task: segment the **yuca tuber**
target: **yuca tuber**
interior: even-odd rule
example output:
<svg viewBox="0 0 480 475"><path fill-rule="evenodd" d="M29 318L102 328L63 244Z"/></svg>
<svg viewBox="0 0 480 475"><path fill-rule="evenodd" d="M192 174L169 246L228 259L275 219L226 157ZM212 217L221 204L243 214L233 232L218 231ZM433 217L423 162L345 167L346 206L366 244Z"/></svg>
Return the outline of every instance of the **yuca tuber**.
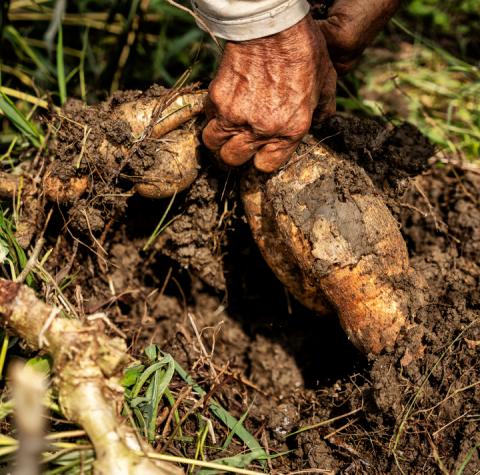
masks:
<svg viewBox="0 0 480 475"><path fill-rule="evenodd" d="M44 187L47 198L59 203L74 201L82 196L87 190L89 183L86 174L91 178L97 175L104 186L110 178L116 184L119 177L134 184L134 191L145 197L154 198L168 197L185 189L193 182L198 173L199 165L196 149L198 144L193 127L178 128L203 111L206 91L184 92L171 90L158 94L137 94L135 98L126 102L113 101L82 109L80 113L65 110L63 116L67 118L57 134L57 142L68 145L59 149L56 160L52 163L44 177ZM81 129L81 134L70 133L72 128ZM69 158L61 154L68 149Z"/></svg>
<svg viewBox="0 0 480 475"><path fill-rule="evenodd" d="M270 176L260 174L252 169L244 178L242 196L247 218L256 241L265 259L277 276L294 296L309 308L321 313L330 305L336 310L342 326L354 345L366 353L379 353L383 348L393 345L401 328L405 325L411 308L411 291L418 280L409 266L406 246L396 222L363 169L311 140L308 145L303 145L284 169Z"/></svg>
<svg viewBox="0 0 480 475"><path fill-rule="evenodd" d="M73 202L80 198L87 190L89 181L87 176L73 177L66 179L62 179L52 174L52 170L48 169L44 176L43 181L44 185L43 188L46 196L49 201L61 203L66 203Z"/></svg>
<svg viewBox="0 0 480 475"><path fill-rule="evenodd" d="M162 198L169 197L188 188L196 178L200 167L198 162L197 149L199 142L196 134L194 130L174 130L166 135L162 140L162 145L158 147L158 151L156 155L154 164L147 170L134 187L135 191L142 196L148 198Z"/></svg>
<svg viewBox="0 0 480 475"><path fill-rule="evenodd" d="M184 94L178 93L173 90L165 94L163 102L156 97L146 96L142 96L132 101L125 102L121 104L114 109L115 118L127 121L131 128L132 134L137 138L141 137L149 126L151 127L150 137L159 138L176 129L189 120L203 111L207 95L207 91L202 91L192 92Z"/></svg>

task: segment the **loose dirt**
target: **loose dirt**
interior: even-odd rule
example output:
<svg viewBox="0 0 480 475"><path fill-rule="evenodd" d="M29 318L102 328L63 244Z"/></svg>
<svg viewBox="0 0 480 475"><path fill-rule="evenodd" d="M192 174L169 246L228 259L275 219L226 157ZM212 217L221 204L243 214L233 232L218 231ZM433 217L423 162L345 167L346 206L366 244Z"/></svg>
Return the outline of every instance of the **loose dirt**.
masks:
<svg viewBox="0 0 480 475"><path fill-rule="evenodd" d="M433 149L413 126L406 124L398 128L339 116L314 132L314 136L365 168L399 222L414 267L428 283L427 302L415 313L415 326L404 331L394 349L369 361L349 343L334 316L320 318L304 308L288 295L262 259L245 222L238 194L240 171L221 171L204 151L200 176L189 190L176 197L165 222L171 222L152 245L144 247L166 210L170 200L151 201L126 195L121 175L124 165L94 164L96 155L87 149L90 158L79 164L103 179L93 181L99 201L83 200L64 214L56 213L46 233L54 251L49 261L50 270L57 279L74 274L74 283L64 291L81 314L106 311L116 326L128 336L132 352L139 357L147 342L154 342L171 354L237 418L249 410L245 424L271 452L284 454L270 461L270 468L283 472L308 470L301 473L478 473L480 438L478 429L480 392L478 348L480 343L480 170L426 159ZM54 153L65 165L58 173L76 173L71 164L84 137L84 128L72 124L68 134L59 135ZM119 123L110 128L108 109L100 108L86 143L101 130L112 140L130 141L129 132ZM77 103L78 123L88 123ZM219 437L227 435L220 423L214 429ZM195 433L195 422L192 418L185 427ZM183 382L174 382L180 392ZM213 449L210 457L219 457Z"/></svg>

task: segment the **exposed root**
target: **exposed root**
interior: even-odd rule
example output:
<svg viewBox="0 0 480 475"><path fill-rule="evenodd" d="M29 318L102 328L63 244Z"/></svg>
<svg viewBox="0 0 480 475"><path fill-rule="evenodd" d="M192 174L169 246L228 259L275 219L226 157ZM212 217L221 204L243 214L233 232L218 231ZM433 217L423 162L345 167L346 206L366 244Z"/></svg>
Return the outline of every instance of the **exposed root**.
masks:
<svg viewBox="0 0 480 475"><path fill-rule="evenodd" d="M412 297L420 281L409 266L406 246L396 222L363 169L313 141L302 149L283 170L269 177L251 171L245 178L243 185L243 199L247 217L255 238L265 258L277 276L297 299L313 310L323 314L329 305L336 310L341 324L349 337L358 348L367 353L378 353L384 348L393 345L401 328L405 326L413 310Z"/></svg>
<svg viewBox="0 0 480 475"><path fill-rule="evenodd" d="M15 196L19 189L20 183L20 177L4 172L0 172L0 198L5 199L11 199Z"/></svg>
<svg viewBox="0 0 480 475"><path fill-rule="evenodd" d="M118 382L118 376L127 359L125 341L119 338L108 338L99 331L97 326L66 318L56 315L55 310L37 299L33 291L28 287L4 279L0 281L0 316L9 329L23 339L32 350L43 348L51 355L54 361L55 382L58 389L60 405L66 417L84 428L96 450L95 473L120 475L135 474L178 475L184 472L165 462L157 464L135 452L143 449L131 429L120 422L117 413L123 402L123 391Z"/></svg>
<svg viewBox="0 0 480 475"><path fill-rule="evenodd" d="M188 126L178 129L203 111L207 91L192 92L188 89L181 91L167 91L160 94L138 94L132 99L125 102L110 101L82 109L83 117L77 117L76 111L64 110L62 117L64 122L56 139L68 144L71 140L71 162L66 164L61 152L46 172L43 185L45 194L49 200L60 203L76 201L89 190L95 192L95 175L105 184L110 179L116 184L119 177L136 185L133 190L143 196L150 198L168 197L189 187L197 176L199 167L196 149L198 143L195 129ZM81 130L81 137L71 134L72 127Z"/></svg>

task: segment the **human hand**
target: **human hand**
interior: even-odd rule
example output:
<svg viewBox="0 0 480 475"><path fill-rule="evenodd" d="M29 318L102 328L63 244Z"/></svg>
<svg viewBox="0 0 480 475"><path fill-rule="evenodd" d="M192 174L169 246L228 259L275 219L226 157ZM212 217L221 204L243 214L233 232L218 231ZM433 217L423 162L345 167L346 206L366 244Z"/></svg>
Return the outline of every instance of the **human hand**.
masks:
<svg viewBox="0 0 480 475"><path fill-rule="evenodd" d="M330 55L338 75L348 72L355 64L361 54L388 22L400 5L400 0L335 0L333 4L328 10L328 17L324 20L317 22L327 42Z"/></svg>
<svg viewBox="0 0 480 475"><path fill-rule="evenodd" d="M272 36L240 42L227 42L219 69L209 88L209 102L207 106L207 115L210 120L203 132L203 141L208 148L219 153L221 159L229 165L238 166L253 158L255 167L263 172L272 172L286 162L310 127L313 112L318 103L323 118L335 113L336 73L330 60L325 39L312 18L308 16L292 27Z"/></svg>

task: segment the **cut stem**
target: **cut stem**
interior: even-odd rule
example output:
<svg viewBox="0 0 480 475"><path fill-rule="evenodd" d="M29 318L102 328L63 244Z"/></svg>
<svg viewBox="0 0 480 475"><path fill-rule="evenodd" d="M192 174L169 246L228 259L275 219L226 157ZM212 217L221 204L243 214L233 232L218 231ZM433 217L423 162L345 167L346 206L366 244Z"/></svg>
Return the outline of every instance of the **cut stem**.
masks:
<svg viewBox="0 0 480 475"><path fill-rule="evenodd" d="M0 284L0 317L10 330L17 334L33 350L44 348L53 358L60 404L64 414L68 419L82 426L88 435L96 451L95 473L104 475L108 474L123 475L178 475L184 472L174 466L164 462L157 464L137 452L146 450L139 443L132 429L119 421L116 409L121 407L123 400L123 390L117 380L127 359L126 346L124 339L106 337L95 325L59 316L57 311L38 299L30 288L14 282L1 279Z"/></svg>

